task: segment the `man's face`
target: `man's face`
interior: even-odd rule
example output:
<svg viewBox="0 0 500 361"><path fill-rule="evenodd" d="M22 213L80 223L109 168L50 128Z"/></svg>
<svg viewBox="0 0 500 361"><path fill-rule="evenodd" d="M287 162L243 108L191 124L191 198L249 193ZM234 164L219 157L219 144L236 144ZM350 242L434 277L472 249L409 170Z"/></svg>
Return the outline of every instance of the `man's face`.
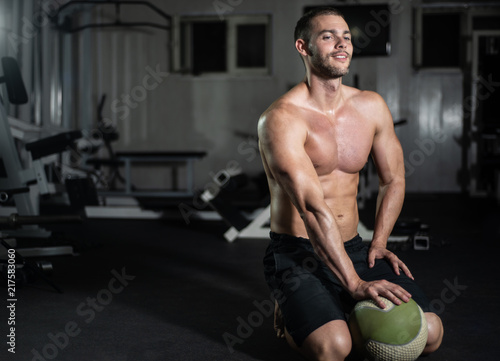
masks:
<svg viewBox="0 0 500 361"><path fill-rule="evenodd" d="M351 41L351 35L347 24L342 17L333 15L325 15L316 17L313 21L313 25L309 45L309 50L311 54L310 60L313 72L325 78L338 78L348 74L351 60L353 47Z"/></svg>

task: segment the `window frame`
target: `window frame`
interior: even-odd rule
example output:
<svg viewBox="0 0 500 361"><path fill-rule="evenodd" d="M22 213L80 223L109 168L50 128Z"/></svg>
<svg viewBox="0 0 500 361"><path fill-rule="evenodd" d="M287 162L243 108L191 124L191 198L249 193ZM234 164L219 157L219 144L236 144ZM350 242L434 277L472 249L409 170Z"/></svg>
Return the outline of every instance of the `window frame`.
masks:
<svg viewBox="0 0 500 361"><path fill-rule="evenodd" d="M190 26L187 27L188 31L185 35L185 39L181 39L181 28L186 24L191 24L197 22L221 21L219 16L215 15L183 15L175 16L173 20L173 49L172 73L179 73L193 77L230 76L267 76L271 75L272 65L272 26L272 16L269 14L252 14L248 15L225 15L224 20L227 24L226 39L227 48L226 51L226 58L227 70L224 72L207 72L199 74L194 74L190 64L192 64L192 54L190 45L184 49L184 55L181 41L190 42ZM237 27L240 25L266 25L266 42L265 46L266 52L266 67L238 67L237 62ZM183 64L182 60L183 56L185 60Z"/></svg>

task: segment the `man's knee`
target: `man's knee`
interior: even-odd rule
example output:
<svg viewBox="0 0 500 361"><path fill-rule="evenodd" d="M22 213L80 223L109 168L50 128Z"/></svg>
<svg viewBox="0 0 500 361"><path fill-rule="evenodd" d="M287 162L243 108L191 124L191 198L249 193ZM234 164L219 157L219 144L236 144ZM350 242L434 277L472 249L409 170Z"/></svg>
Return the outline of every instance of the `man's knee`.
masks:
<svg viewBox="0 0 500 361"><path fill-rule="evenodd" d="M346 323L343 321L332 321L317 329L307 337L301 348L306 357L311 360L343 360L350 354L352 346L351 336Z"/></svg>
<svg viewBox="0 0 500 361"><path fill-rule="evenodd" d="M428 340L423 352L424 354L428 354L434 352L440 347L442 340L444 332L443 325L441 320L439 316L434 313L427 312L425 315L427 320L428 328Z"/></svg>

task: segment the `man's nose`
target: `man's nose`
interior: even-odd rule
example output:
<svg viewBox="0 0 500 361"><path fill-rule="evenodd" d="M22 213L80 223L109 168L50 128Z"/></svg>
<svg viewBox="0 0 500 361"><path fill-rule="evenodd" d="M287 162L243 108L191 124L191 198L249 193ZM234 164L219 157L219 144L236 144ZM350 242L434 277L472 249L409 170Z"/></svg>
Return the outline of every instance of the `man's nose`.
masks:
<svg viewBox="0 0 500 361"><path fill-rule="evenodd" d="M342 49L346 48L347 44L347 41L343 38L339 38L337 42L337 48L341 48Z"/></svg>

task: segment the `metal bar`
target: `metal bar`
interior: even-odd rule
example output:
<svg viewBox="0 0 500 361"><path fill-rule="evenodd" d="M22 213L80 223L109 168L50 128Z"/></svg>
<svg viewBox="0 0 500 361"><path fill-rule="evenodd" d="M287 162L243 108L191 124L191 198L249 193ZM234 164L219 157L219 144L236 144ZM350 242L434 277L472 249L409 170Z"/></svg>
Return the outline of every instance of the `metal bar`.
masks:
<svg viewBox="0 0 500 361"><path fill-rule="evenodd" d="M71 223L79 223L83 220L80 216L76 215L61 215L39 216L25 216L14 213L7 217L0 217L0 225L3 229L4 227L11 228L17 228L23 225L50 224Z"/></svg>
<svg viewBox="0 0 500 361"><path fill-rule="evenodd" d="M107 190L98 190L98 195L106 197L122 197L126 196L131 197L144 197L167 198L190 198L194 196L194 192L188 191L163 191L159 190L155 191L153 190L149 191L145 190L142 191L136 190L129 191L125 190L105 191Z"/></svg>
<svg viewBox="0 0 500 361"><path fill-rule="evenodd" d="M98 5L123 5L142 5L148 7L158 14L162 17L169 22L171 22L172 17L164 12L156 6L146 1L101 1L93 0L83 1L71 1L62 5L52 17L52 19L56 21L56 25L59 25L59 15L66 9L71 7L75 5L87 5L91 4ZM88 24L91 25L97 25L91 27L105 27L110 25L98 24ZM154 26L157 27L165 29L166 28L159 25ZM150 24L148 25L142 25L145 26L153 26ZM90 27L87 26L83 28ZM170 26L167 28L166 29L170 28Z"/></svg>
<svg viewBox="0 0 500 361"><path fill-rule="evenodd" d="M158 28L164 30L169 30L171 27L148 22L117 22L113 23L103 23L89 24L85 25L69 30L68 33L73 33L81 31L85 29L92 28L99 28L122 27L149 27Z"/></svg>
<svg viewBox="0 0 500 361"><path fill-rule="evenodd" d="M161 9L147 1L122 1L118 0L116 1L112 0L108 1L92 0L77 0L73 1L70 1L64 4L59 8L54 17L57 17L61 11L74 5L83 4L87 5L90 4L94 4L99 5L108 4L117 5L115 4L137 5L143 5L148 7L152 9L166 19L170 20L171 16L162 11Z"/></svg>
<svg viewBox="0 0 500 361"><path fill-rule="evenodd" d="M193 192L194 190L194 180L193 182L194 176L194 162L193 158L189 158L188 160L187 158L186 171L186 175L187 189L189 192Z"/></svg>
<svg viewBox="0 0 500 361"><path fill-rule="evenodd" d="M131 159L124 159L125 165L125 171L126 189L126 193L129 194L130 194L132 189L131 182Z"/></svg>

